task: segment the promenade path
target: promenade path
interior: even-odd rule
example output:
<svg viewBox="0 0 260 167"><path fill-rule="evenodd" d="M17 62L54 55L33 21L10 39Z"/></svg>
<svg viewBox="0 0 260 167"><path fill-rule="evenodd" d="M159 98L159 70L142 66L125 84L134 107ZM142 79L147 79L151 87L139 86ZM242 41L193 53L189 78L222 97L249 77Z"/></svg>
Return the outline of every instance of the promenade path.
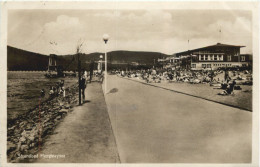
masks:
<svg viewBox="0 0 260 167"><path fill-rule="evenodd" d="M38 153L40 158L40 154L49 155L65 155L65 158L61 158L57 159L53 158L50 159L46 158L41 158L36 161L43 164L47 162L52 163L112 163L119 162L119 159L115 141L106 107L104 96L103 92L101 88L101 83L93 82L87 85L86 94L86 100L89 101L81 106L73 107L73 112L69 113L59 124L56 128L53 135L49 137L43 147L41 152Z"/></svg>
<svg viewBox="0 0 260 167"><path fill-rule="evenodd" d="M147 85L112 75L108 75L108 92L105 96L109 114L115 136L120 159L122 163L247 163L251 162L252 116L252 112L250 112L187 95L178 93L152 86Z"/></svg>

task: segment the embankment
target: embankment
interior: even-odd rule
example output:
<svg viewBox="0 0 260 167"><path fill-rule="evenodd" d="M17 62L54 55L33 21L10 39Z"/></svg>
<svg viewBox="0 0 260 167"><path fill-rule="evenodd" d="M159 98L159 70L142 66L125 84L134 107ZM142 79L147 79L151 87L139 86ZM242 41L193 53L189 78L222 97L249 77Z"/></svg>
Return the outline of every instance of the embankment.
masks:
<svg viewBox="0 0 260 167"><path fill-rule="evenodd" d="M22 155L34 154L38 152L41 148L44 143L45 139L52 133L55 128L68 112L71 112L73 107L78 103L78 85L72 85L66 89L66 96L61 95L57 95L53 98L43 102L39 101L39 105L33 109L19 116L15 119L8 121L7 140L7 156L8 162L25 162L18 158Z"/></svg>

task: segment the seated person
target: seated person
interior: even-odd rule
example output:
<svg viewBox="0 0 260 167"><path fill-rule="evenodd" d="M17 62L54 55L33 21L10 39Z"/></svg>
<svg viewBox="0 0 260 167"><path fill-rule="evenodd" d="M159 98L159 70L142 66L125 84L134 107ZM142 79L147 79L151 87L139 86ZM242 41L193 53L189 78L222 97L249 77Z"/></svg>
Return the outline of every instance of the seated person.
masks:
<svg viewBox="0 0 260 167"><path fill-rule="evenodd" d="M239 80L243 80L243 79L240 74L239 74L237 78Z"/></svg>
<svg viewBox="0 0 260 167"><path fill-rule="evenodd" d="M228 95L233 93L235 84L236 84L235 80L232 81L234 82L232 82L227 86L226 90L225 90L221 93L218 94L220 95Z"/></svg>

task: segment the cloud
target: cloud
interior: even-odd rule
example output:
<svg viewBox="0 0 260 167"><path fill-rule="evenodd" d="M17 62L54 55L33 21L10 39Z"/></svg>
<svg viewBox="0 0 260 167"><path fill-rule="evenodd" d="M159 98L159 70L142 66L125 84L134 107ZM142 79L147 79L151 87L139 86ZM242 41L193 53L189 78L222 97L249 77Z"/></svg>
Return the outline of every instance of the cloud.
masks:
<svg viewBox="0 0 260 167"><path fill-rule="evenodd" d="M68 54L75 53L78 40L82 38L85 42L83 51L88 53L102 51L104 50L104 44L102 40L103 33L108 33L111 37L109 41L108 50L128 50L157 51L169 54L177 52L213 44L220 42L229 44L246 45L245 52L252 52L252 44L251 17L250 12L242 11L208 10L103 10L84 10L80 11L68 10L55 11L57 10L40 11L44 13L42 14L38 11L25 12L18 10L16 15L10 16L10 27L8 34L8 43L14 46L29 50L47 54L55 51L60 54ZM59 44L56 46L50 46L49 41L54 41ZM186 42L190 40L189 46ZM29 43L33 40L33 44ZM220 27L222 32L219 32Z"/></svg>
<svg viewBox="0 0 260 167"><path fill-rule="evenodd" d="M55 41L57 44L56 48L61 50L59 51L62 52L71 52L75 51L77 41L81 38L84 32L84 28L82 24L80 23L79 18L75 17L70 17L65 15L62 15L58 16L55 22L50 22L45 24L44 27L45 33L44 31L44 36L47 41L48 42Z"/></svg>

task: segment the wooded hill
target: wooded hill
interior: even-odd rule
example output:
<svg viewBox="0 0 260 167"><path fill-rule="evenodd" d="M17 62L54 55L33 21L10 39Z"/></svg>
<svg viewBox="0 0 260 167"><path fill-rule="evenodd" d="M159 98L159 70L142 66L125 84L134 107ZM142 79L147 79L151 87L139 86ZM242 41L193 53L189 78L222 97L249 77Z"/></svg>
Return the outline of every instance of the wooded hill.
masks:
<svg viewBox="0 0 260 167"><path fill-rule="evenodd" d="M31 71L42 71L47 70L48 64L48 56L41 54L23 50L11 46L7 46L7 66L9 71L16 71L20 70ZM127 66L135 64L136 65L140 65L144 67L149 67L153 66L157 59L169 56L171 55L168 55L156 52L150 52L128 51L113 51L108 53L108 64L109 69L114 68L124 68ZM57 61L57 65L63 66L64 70L77 70L77 55L58 55ZM81 65L83 69L88 70L89 63L92 61L96 61L100 60L100 55L103 55L103 61L104 59L104 53L100 53L96 52L97 53L84 54L80 54Z"/></svg>

